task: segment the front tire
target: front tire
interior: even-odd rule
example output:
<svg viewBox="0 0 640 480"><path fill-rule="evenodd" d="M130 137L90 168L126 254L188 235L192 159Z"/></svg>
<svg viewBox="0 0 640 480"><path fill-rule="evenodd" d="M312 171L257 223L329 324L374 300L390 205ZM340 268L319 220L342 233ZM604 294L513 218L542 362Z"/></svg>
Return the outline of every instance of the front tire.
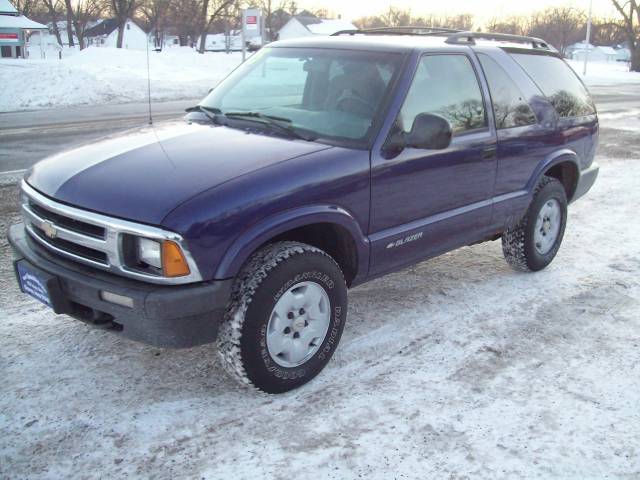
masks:
<svg viewBox="0 0 640 480"><path fill-rule="evenodd" d="M567 212L567 202L566 193L561 182L554 178L543 176L534 193L533 199L524 217L516 226L503 233L502 240L503 254L508 263L515 269L521 271L538 271L549 265L556 255L560 247L566 226Z"/></svg>
<svg viewBox="0 0 640 480"><path fill-rule="evenodd" d="M320 249L299 242L279 242L267 246L253 255L237 277L218 339L218 351L225 370L239 382L253 386L266 393L281 393L297 388L314 378L326 365L335 351L343 331L347 310L347 290L343 274L335 261Z"/></svg>

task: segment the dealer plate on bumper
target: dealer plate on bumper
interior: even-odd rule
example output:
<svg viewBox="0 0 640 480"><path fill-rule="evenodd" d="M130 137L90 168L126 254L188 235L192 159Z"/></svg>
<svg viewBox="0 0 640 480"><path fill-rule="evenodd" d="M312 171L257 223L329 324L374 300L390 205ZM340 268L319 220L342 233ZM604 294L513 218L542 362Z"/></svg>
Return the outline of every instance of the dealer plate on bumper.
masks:
<svg viewBox="0 0 640 480"><path fill-rule="evenodd" d="M52 309L57 313L63 313L66 302L62 297L61 291L57 277L41 270L24 260L20 260L15 263L16 274L21 290Z"/></svg>

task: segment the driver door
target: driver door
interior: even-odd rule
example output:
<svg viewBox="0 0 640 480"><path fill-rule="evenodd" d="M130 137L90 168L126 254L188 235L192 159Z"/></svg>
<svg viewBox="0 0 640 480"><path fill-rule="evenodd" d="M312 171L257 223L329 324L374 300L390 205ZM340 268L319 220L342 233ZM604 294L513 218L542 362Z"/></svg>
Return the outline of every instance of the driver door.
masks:
<svg viewBox="0 0 640 480"><path fill-rule="evenodd" d="M489 106L490 101L475 60L463 53L423 55L420 59L412 82L393 128L409 132L418 113L432 113L446 118L452 126L453 136L450 146L442 150L406 148L389 156L383 148L372 151L371 205L370 228L371 254L370 275L379 275L406 265L482 239L490 232L491 202L496 175L496 137Z"/></svg>

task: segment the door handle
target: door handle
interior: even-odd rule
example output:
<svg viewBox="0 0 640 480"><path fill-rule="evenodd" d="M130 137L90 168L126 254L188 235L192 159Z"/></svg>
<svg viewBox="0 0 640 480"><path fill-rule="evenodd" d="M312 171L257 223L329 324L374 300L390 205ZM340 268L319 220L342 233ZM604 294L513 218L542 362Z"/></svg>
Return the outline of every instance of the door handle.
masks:
<svg viewBox="0 0 640 480"><path fill-rule="evenodd" d="M483 150L482 155L482 159L487 160L492 160L496 158L497 149L494 145L493 147L489 147Z"/></svg>

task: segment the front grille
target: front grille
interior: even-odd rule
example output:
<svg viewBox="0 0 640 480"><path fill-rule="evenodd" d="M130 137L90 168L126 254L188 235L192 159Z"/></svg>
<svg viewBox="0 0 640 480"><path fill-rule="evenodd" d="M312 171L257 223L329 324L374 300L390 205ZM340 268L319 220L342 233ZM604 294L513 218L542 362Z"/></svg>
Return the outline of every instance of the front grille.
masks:
<svg viewBox="0 0 640 480"><path fill-rule="evenodd" d="M101 239L104 239L105 233L105 229L102 227L94 225L61 215L51 211L31 201L29 203L29 208L41 218L52 222L60 226L75 232Z"/></svg>
<svg viewBox="0 0 640 480"><path fill-rule="evenodd" d="M106 253L90 248L59 238L49 238L44 231L31 223L33 233L39 237L41 241L50 245L61 251L67 252L80 257L109 266L108 257Z"/></svg>

